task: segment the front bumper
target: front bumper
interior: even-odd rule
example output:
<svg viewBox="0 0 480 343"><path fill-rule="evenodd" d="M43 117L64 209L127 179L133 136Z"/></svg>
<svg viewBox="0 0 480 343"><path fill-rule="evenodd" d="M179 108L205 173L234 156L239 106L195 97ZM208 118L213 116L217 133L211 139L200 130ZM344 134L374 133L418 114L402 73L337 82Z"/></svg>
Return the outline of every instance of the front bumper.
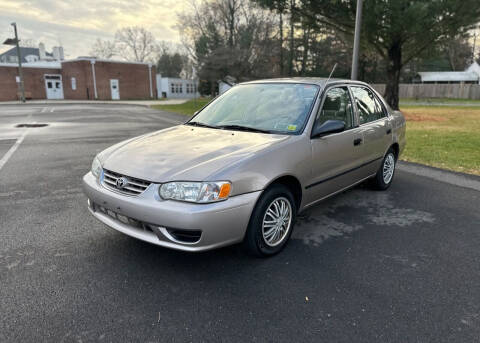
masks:
<svg viewBox="0 0 480 343"><path fill-rule="evenodd" d="M115 230L144 241L165 247L192 252L208 250L236 243L242 241L253 209L261 191L244 194L232 197L224 201L207 204L195 204L161 199L158 194L158 184L152 184L141 194L137 196L128 196L114 192L103 187L95 177L89 171L83 178L83 188L88 200L90 212L99 220ZM201 231L200 239L195 242L188 242L180 241L170 234L170 230ZM129 221L117 219L124 216L128 217ZM142 223L142 225L132 225L133 221Z"/></svg>

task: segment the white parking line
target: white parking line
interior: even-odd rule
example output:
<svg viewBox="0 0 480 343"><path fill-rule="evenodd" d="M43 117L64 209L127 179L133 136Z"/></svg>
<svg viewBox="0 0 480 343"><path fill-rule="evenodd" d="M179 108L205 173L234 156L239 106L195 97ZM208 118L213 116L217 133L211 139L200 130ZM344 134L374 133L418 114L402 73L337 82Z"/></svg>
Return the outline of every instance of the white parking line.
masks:
<svg viewBox="0 0 480 343"><path fill-rule="evenodd" d="M25 130L15 143L0 160L0 171L8 161L13 154L17 149L19 146L23 141L28 132L26 128Z"/></svg>
<svg viewBox="0 0 480 343"><path fill-rule="evenodd" d="M42 113L46 112L47 108L48 107L44 107L41 111L41 113Z"/></svg>
<svg viewBox="0 0 480 343"><path fill-rule="evenodd" d="M50 110L51 114L52 113L54 112L54 108L52 107Z"/></svg>
<svg viewBox="0 0 480 343"><path fill-rule="evenodd" d="M0 160L0 172L4 166L8 161L23 141L28 133L28 129L24 129L24 131L20 137L19 137L15 143ZM32 113L27 117L26 122L29 123L31 118L32 118L33 113Z"/></svg>

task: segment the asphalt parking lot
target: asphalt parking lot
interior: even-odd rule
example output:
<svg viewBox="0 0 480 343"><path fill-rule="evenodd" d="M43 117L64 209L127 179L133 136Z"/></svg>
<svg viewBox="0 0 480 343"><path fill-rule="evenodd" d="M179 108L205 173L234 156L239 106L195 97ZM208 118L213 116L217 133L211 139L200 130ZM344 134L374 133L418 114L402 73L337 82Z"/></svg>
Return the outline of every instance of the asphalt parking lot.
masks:
<svg viewBox="0 0 480 343"><path fill-rule="evenodd" d="M118 141L180 123L183 117L134 105L68 105L0 106L0 342L88 342L93 341L186 342L190 341L259 342L471 342L480 340L480 179L419 167L403 166L397 171L392 187L386 192L375 192L360 186L329 199L301 215L291 242L281 254L269 259L247 257L238 246L197 254L172 251L135 240L108 228L89 215L81 188L81 178L87 172L96 153ZM47 123L47 128L14 128L20 123Z"/></svg>

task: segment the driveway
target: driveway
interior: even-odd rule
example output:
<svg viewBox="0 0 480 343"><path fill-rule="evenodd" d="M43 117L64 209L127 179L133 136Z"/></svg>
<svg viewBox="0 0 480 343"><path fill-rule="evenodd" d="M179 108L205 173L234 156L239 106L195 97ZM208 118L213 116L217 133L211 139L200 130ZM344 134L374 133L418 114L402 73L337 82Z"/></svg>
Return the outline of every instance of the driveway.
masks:
<svg viewBox="0 0 480 343"><path fill-rule="evenodd" d="M387 192L375 192L362 185L325 201L300 216L291 242L280 255L267 259L246 257L238 245L197 255L168 250L133 239L107 228L87 213L86 200L81 191L81 178L87 172L96 153L121 140L182 122L185 117L140 107L90 104L76 105L1 106L0 115L0 342L27 342L50 341L60 342L121 341L159 342L214 341L237 342L472 342L480 340L480 179L404 163L396 173L393 185ZM49 125L45 127L25 129L14 126L26 122Z"/></svg>

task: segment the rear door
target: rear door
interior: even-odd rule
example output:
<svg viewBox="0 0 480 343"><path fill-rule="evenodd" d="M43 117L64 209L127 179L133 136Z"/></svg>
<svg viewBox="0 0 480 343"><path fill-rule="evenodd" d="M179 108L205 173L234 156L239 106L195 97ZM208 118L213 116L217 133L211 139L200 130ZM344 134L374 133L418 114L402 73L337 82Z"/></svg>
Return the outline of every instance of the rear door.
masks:
<svg viewBox="0 0 480 343"><path fill-rule="evenodd" d="M392 138L392 130L388 116L388 113L381 102L372 90L365 86L357 85L350 87L355 102L355 106L357 111L359 124L359 129L363 137L363 148L365 153L363 163L367 165L367 171L371 174L376 172L386 151L391 144Z"/></svg>

